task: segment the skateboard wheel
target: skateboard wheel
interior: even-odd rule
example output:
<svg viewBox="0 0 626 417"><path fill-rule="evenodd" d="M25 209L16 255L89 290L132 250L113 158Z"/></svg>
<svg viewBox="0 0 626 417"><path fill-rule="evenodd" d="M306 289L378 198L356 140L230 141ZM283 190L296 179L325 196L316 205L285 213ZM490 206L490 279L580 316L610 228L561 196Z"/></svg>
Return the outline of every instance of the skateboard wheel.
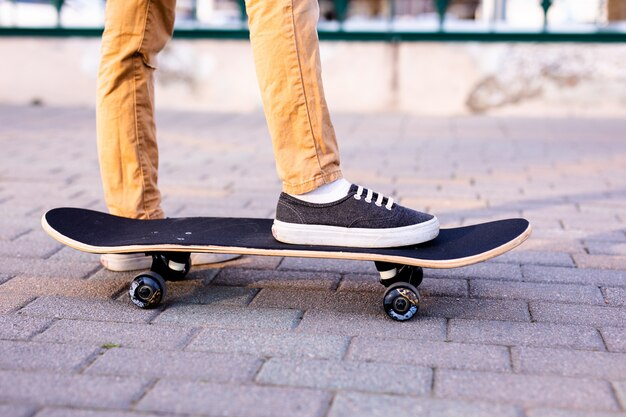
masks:
<svg viewBox="0 0 626 417"><path fill-rule="evenodd" d="M166 286L165 282L161 276L153 271L149 271L138 275L133 281L130 286L129 293L131 301L137 306L143 309L147 309L154 308L160 304L166 293Z"/></svg>
<svg viewBox="0 0 626 417"><path fill-rule="evenodd" d="M376 266L381 276L380 282L387 288L393 284L400 282L408 283L417 288L422 283L424 274L423 268L416 266L403 265L386 263L376 262Z"/></svg>
<svg viewBox="0 0 626 417"><path fill-rule="evenodd" d="M151 272L155 272L170 281L180 281L187 275L191 268L191 264L190 253L156 253L152 254L153 260L151 268Z"/></svg>
<svg viewBox="0 0 626 417"><path fill-rule="evenodd" d="M405 321L410 319L418 312L420 299L418 290L413 285L402 282L398 282L393 284L386 290L383 301L383 306L386 313L390 318L399 321Z"/></svg>

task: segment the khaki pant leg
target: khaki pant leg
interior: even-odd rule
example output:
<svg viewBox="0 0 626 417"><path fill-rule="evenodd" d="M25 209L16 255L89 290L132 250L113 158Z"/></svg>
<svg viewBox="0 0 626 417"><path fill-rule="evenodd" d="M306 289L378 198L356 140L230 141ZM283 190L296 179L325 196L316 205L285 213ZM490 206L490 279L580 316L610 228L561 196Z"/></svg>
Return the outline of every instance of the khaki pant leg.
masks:
<svg viewBox="0 0 626 417"><path fill-rule="evenodd" d="M317 24L319 16L318 0L245 0L249 19L250 35L258 78L266 117L272 140L277 169L285 192L296 194L304 193L342 177L340 169L339 152L334 130L327 106L322 85Z"/></svg>
<svg viewBox="0 0 626 417"><path fill-rule="evenodd" d="M158 176L158 153L154 115L154 75L157 53L163 49L173 32L175 9L175 0L108 0L106 5L105 26L102 41L101 58L98 75L97 104L97 128L99 160L106 203L111 213L132 218L162 218L163 214L160 205L161 199L157 184Z"/></svg>

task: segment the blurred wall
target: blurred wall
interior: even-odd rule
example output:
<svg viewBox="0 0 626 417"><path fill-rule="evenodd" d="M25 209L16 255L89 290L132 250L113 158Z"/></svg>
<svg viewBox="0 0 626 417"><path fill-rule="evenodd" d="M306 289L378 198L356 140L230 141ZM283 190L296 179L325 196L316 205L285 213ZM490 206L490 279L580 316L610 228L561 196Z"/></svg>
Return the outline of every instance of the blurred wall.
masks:
<svg viewBox="0 0 626 417"><path fill-rule="evenodd" d="M549 115L562 116L591 115L609 116L626 115L626 73L623 69L626 45L610 44L403 43L399 44L339 42L323 42L321 48L325 89L331 110L345 112L377 112L398 111L426 115L508 114L542 116ZM160 55L157 90L157 107L206 111L257 111L261 106L249 43L241 41L176 40ZM42 103L46 105L93 105L99 52L99 39L38 39L0 38L0 103Z"/></svg>

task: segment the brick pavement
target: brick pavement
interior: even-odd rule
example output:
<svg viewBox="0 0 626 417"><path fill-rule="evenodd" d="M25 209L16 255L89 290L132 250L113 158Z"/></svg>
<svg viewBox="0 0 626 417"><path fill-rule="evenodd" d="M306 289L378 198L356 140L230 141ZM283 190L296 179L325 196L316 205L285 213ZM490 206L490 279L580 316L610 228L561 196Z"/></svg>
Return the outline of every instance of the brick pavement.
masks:
<svg viewBox="0 0 626 417"><path fill-rule="evenodd" d="M425 297L420 316L408 323L392 323L381 310L381 292L373 265L364 262L246 257L231 263L192 271L187 280L169 285L169 299L158 309L144 312L132 306L124 292L133 274L102 271L97 257L62 247L42 232L38 219L47 208L66 205L103 209L96 157L93 110L0 105L0 415L4 417L221 416L290 416L315 417L411 415L446 416L583 417L626 417L626 121L593 119L465 118L417 118L396 114L335 116L347 176L415 207L436 213L446 226L523 215L534 223L534 237L515 252L482 264L453 270L428 270L421 291ZM169 215L237 215L270 217L280 188L262 115L161 113L159 117L164 207Z"/></svg>

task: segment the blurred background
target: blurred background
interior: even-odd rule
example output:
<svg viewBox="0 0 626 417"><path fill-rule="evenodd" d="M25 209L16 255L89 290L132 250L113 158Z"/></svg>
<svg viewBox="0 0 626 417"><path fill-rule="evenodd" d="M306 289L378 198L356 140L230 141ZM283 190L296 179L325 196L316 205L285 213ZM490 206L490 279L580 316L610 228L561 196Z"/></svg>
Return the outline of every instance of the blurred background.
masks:
<svg viewBox="0 0 626 417"><path fill-rule="evenodd" d="M397 111L421 115L454 115L491 114L557 116L623 116L626 111L626 0L320 0L321 13L319 27L325 86L331 110L349 112ZM101 30L106 2L99 0L0 0L0 103L93 106ZM261 109L249 43L243 0L178 0L175 38L160 56L157 99L159 108L207 111L252 112Z"/></svg>

